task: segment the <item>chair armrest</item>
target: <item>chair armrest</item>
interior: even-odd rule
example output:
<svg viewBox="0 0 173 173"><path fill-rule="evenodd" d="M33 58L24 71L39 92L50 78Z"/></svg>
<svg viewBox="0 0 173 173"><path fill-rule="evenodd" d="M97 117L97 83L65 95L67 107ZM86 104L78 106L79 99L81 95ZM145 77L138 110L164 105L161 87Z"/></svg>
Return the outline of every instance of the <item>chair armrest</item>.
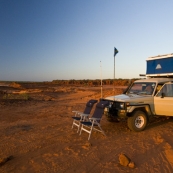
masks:
<svg viewBox="0 0 173 173"><path fill-rule="evenodd" d="M83 113L78 111L73 111L71 112L75 113L75 117Z"/></svg>
<svg viewBox="0 0 173 173"><path fill-rule="evenodd" d="M74 113L78 113L80 111L71 111Z"/></svg>
<svg viewBox="0 0 173 173"><path fill-rule="evenodd" d="M81 117L81 121L85 121L89 119L88 118L90 114L85 114L83 113L78 115L82 116Z"/></svg>
<svg viewBox="0 0 173 173"><path fill-rule="evenodd" d="M91 120L101 120L101 118L91 118L93 117L89 118Z"/></svg>
<svg viewBox="0 0 173 173"><path fill-rule="evenodd" d="M81 116L83 113L84 112L79 112L78 110L77 114Z"/></svg>
<svg viewBox="0 0 173 173"><path fill-rule="evenodd" d="M83 116L87 117L91 114L78 113L81 115L79 116Z"/></svg>
<svg viewBox="0 0 173 173"><path fill-rule="evenodd" d="M73 111L71 112L81 115L79 114L83 114L83 112L77 111Z"/></svg>

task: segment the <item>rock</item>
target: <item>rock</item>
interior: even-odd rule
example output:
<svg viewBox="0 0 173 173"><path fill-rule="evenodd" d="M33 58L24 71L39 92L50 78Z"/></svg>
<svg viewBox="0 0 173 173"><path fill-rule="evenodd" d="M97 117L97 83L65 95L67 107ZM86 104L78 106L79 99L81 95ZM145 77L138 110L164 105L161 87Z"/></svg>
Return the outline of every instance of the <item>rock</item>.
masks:
<svg viewBox="0 0 173 173"><path fill-rule="evenodd" d="M131 161L128 165L130 168L135 168L135 166L134 162Z"/></svg>
<svg viewBox="0 0 173 173"><path fill-rule="evenodd" d="M6 162L14 158L12 157L14 156L8 156L10 157L3 158L1 159L0 157L0 166L4 165Z"/></svg>
<svg viewBox="0 0 173 173"><path fill-rule="evenodd" d="M122 166L128 166L130 162L130 159L124 154L120 154L119 157L119 161Z"/></svg>
<svg viewBox="0 0 173 173"><path fill-rule="evenodd" d="M82 147L83 149L87 149L87 150L93 145L89 142L85 143Z"/></svg>

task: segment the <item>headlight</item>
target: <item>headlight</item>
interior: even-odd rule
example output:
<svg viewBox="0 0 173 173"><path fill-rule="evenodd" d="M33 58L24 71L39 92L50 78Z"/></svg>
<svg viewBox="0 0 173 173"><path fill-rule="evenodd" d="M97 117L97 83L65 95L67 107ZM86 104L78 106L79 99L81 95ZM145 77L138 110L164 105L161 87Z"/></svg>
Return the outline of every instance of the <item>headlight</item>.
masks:
<svg viewBox="0 0 173 173"><path fill-rule="evenodd" d="M120 103L120 108L123 109L124 109L124 103Z"/></svg>
<svg viewBox="0 0 173 173"><path fill-rule="evenodd" d="M105 107L104 110L106 112L108 112L108 107Z"/></svg>
<svg viewBox="0 0 173 173"><path fill-rule="evenodd" d="M109 107L110 109L112 107L113 103L114 102L110 102Z"/></svg>
<svg viewBox="0 0 173 173"><path fill-rule="evenodd" d="M129 107L130 105L129 101L128 103L127 101L126 106Z"/></svg>

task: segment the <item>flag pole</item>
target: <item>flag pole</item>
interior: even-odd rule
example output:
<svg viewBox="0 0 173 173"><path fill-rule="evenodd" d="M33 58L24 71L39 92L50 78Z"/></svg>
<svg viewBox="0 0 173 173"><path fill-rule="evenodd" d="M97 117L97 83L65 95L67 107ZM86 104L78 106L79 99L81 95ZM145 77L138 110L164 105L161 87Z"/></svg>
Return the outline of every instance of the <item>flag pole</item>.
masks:
<svg viewBox="0 0 173 173"><path fill-rule="evenodd" d="M115 94L115 54L114 56L114 75L113 88L114 96Z"/></svg>
<svg viewBox="0 0 173 173"><path fill-rule="evenodd" d="M102 98L102 67L101 62L100 60L100 64L101 76L101 100Z"/></svg>
<svg viewBox="0 0 173 173"><path fill-rule="evenodd" d="M118 51L114 46L114 76L113 87L114 87L113 90L115 96L115 57L118 52Z"/></svg>

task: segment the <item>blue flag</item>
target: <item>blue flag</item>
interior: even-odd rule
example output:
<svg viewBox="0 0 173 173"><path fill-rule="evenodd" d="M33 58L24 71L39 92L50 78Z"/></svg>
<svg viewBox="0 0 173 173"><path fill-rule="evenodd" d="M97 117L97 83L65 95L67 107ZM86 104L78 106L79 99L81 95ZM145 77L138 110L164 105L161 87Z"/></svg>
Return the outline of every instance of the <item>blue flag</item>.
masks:
<svg viewBox="0 0 173 173"><path fill-rule="evenodd" d="M114 58L118 52L118 51L114 46Z"/></svg>

